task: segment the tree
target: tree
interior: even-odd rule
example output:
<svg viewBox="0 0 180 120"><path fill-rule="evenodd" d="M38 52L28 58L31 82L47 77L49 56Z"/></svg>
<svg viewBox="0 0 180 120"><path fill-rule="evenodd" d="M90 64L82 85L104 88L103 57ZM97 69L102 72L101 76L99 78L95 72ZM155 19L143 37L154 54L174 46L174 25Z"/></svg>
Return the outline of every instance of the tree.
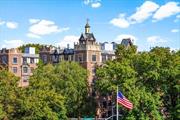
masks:
<svg viewBox="0 0 180 120"><path fill-rule="evenodd" d="M54 74L54 67L51 65L44 66L40 65L34 72L33 76L31 76L30 81L30 85L26 90L24 94L26 95L25 97L26 99L24 103L23 102L24 110L19 114L24 114L25 117L23 118L28 119L50 119L57 120L62 119L66 120L67 119L66 114L66 109L64 104L65 100L64 96L60 95L62 94L57 93L56 89L53 88L53 82L57 79Z"/></svg>
<svg viewBox="0 0 180 120"><path fill-rule="evenodd" d="M67 116L70 117L75 117L82 116L87 113L82 112L88 110L86 103L86 102L88 98L88 92L87 75L87 71L83 68L77 63L73 62L68 62L62 61L61 63L54 65L54 66L49 64L45 66L38 66L40 67L36 70L35 71L32 77L32 79L38 80L36 81L31 80L30 82L30 86L34 86L32 89L36 89L34 87L39 87L43 89L44 90L49 90L53 89L58 94L62 94L60 95L64 96L65 101L65 105L67 109ZM44 88L43 86L48 86Z"/></svg>
<svg viewBox="0 0 180 120"><path fill-rule="evenodd" d="M40 50L43 46L47 46L46 45L38 44L27 44L23 45L17 48L19 48L23 53L26 47L35 47L36 48L35 51L36 54L39 54ZM53 47L51 44L50 47Z"/></svg>
<svg viewBox="0 0 180 120"><path fill-rule="evenodd" d="M18 84L19 78L14 76L13 74L5 70L1 70L0 73L0 119L8 119L19 120L36 119L41 120L46 119L50 119L57 120L61 119L65 120L67 119L66 114L66 109L64 105L64 99L62 96L52 89L47 89L50 87L39 84L31 84L33 85L26 88L24 88L18 87ZM31 81L38 83L38 79L31 78ZM42 87L38 87L37 85L41 85L41 86ZM39 81L43 82L43 81L43 79ZM48 81L44 81L46 84L47 82Z"/></svg>
<svg viewBox="0 0 180 120"><path fill-rule="evenodd" d="M18 86L17 88L18 84L19 78L14 76L13 74L7 71L2 69L1 71L0 69L0 119L4 119L6 118L10 119L14 119L14 115L15 116L17 111L16 110L17 106L18 108L18 103L20 92Z"/></svg>
<svg viewBox="0 0 180 120"><path fill-rule="evenodd" d="M134 46L127 48L125 46L119 45L116 51L116 59L113 61L109 61L102 67L97 70L97 75L98 79L96 83L96 88L103 94L114 91L114 96L116 96L115 92L116 90L117 85L121 86L119 88L122 92L134 105L134 106L133 110L129 111L121 107L120 111L123 115L122 119L128 120L145 119L163 119L163 117L161 111L162 102L161 97L161 92L152 92L152 91L157 85L158 84L156 83L161 84L159 80L158 81L156 80L157 76L157 72L148 72L150 66L151 67L157 68L157 66L154 66L149 63L153 63L153 60L150 59L149 53L137 53L136 51L136 47ZM155 78L149 82L145 82L147 78L153 78L151 77ZM157 62L155 65L158 64ZM155 59L157 59L156 56Z"/></svg>

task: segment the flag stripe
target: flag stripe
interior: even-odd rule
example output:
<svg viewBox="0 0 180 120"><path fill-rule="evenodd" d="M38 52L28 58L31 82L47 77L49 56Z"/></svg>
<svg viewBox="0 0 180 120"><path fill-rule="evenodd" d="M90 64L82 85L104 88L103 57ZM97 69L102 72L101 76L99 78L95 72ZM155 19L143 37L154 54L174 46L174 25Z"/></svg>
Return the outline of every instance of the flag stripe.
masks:
<svg viewBox="0 0 180 120"><path fill-rule="evenodd" d="M131 109L133 108L133 105L132 104L128 104L121 100L118 100L118 104L119 103L128 108Z"/></svg>
<svg viewBox="0 0 180 120"><path fill-rule="evenodd" d="M126 103L124 101L120 100L117 101L120 102L123 104L124 104L128 106L132 106L132 104Z"/></svg>
<svg viewBox="0 0 180 120"><path fill-rule="evenodd" d="M121 103L126 105L129 106L134 106L132 104L124 102L125 101L119 100L118 101L118 102L122 102Z"/></svg>
<svg viewBox="0 0 180 120"><path fill-rule="evenodd" d="M117 102L125 107L129 109L132 109L133 108L133 104L127 99L126 100L126 96L125 98L121 92L119 92L117 98Z"/></svg>
<svg viewBox="0 0 180 120"><path fill-rule="evenodd" d="M129 105L120 100L117 102L119 103L126 107L130 109L132 109L133 105Z"/></svg>

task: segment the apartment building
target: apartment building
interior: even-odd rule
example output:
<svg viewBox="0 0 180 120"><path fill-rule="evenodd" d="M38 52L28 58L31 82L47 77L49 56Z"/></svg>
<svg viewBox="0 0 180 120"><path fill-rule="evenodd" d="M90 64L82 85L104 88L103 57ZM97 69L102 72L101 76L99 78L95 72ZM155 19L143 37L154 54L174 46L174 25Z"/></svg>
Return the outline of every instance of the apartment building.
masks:
<svg viewBox="0 0 180 120"><path fill-rule="evenodd" d="M30 47L26 47L28 48L25 48L25 52L23 53L17 48L8 49L2 48L4 49L0 50L0 66L1 66L6 69L13 73L16 76L20 78L20 80L18 84L23 87L23 86L27 86L29 85L29 81L28 80L30 76L31 76L34 69L37 68L37 64L39 61L39 55L37 54L35 54L35 48Z"/></svg>

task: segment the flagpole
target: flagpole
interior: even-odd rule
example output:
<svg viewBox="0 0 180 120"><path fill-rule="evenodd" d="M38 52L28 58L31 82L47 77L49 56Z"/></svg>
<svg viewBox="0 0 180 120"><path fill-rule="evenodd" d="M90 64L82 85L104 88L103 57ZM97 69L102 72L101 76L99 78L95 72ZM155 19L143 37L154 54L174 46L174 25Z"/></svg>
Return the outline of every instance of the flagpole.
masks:
<svg viewBox="0 0 180 120"><path fill-rule="evenodd" d="M116 100L116 108L117 116L117 120L118 120L119 115L118 114L118 87L117 85L117 89Z"/></svg>

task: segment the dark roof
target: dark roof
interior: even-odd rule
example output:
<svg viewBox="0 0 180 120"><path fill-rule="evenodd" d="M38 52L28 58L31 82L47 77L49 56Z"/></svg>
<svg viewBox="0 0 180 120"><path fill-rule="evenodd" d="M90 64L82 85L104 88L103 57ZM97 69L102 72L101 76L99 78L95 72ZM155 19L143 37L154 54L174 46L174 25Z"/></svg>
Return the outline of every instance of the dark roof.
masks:
<svg viewBox="0 0 180 120"><path fill-rule="evenodd" d="M121 43L121 44L126 46L130 45L134 45L133 44L130 38L126 38L128 39L123 39Z"/></svg>
<svg viewBox="0 0 180 120"><path fill-rule="evenodd" d="M95 41L96 40L93 34L94 33L84 33L82 34L81 35L81 36L79 40L91 40Z"/></svg>
<svg viewBox="0 0 180 120"><path fill-rule="evenodd" d="M74 54L74 49L67 48L63 49L58 48L56 49L51 52L51 55L54 55L52 54L57 55L64 55L62 54L67 55Z"/></svg>
<svg viewBox="0 0 180 120"><path fill-rule="evenodd" d="M74 54L74 49L65 48L63 52L63 53L67 55L68 53L68 55L73 54Z"/></svg>

